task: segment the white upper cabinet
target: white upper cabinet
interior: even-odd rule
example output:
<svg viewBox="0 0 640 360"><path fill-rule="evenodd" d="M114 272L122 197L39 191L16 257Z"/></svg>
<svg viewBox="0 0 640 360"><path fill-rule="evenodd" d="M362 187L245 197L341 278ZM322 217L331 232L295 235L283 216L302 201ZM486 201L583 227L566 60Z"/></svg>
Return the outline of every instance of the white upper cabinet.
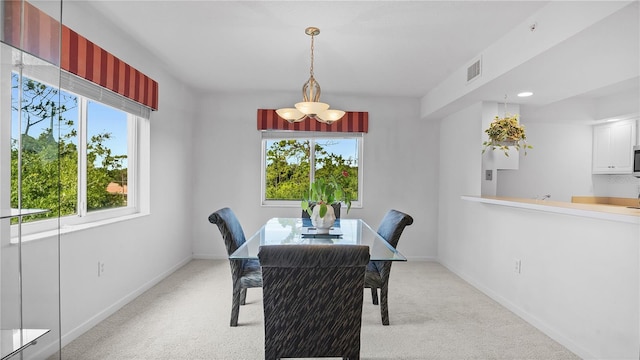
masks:
<svg viewBox="0 0 640 360"><path fill-rule="evenodd" d="M612 123L594 126L593 133L593 167L592 172L595 174L629 174L633 172L633 164L632 149L636 142L636 120L626 120Z"/></svg>

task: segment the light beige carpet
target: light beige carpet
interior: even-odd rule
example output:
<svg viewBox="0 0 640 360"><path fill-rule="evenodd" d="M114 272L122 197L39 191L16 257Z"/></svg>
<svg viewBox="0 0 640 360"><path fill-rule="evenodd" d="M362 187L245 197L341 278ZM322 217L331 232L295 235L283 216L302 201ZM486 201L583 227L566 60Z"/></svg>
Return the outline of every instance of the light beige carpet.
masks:
<svg viewBox="0 0 640 360"><path fill-rule="evenodd" d="M389 300L390 326L382 326L378 306L372 305L369 289L364 290L361 359L447 359L451 360L476 359L525 360L578 359L578 357L435 262L394 263L392 268ZM150 360L263 359L264 338L261 289L248 289L247 305L241 307L238 327L229 327L231 296L231 276L228 260L194 260L62 349L62 358L70 360Z"/></svg>

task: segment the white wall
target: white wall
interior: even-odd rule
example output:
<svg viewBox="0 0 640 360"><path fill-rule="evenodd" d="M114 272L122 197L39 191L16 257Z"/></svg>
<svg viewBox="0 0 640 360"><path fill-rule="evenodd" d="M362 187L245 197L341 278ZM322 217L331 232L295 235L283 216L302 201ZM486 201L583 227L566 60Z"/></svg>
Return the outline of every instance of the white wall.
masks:
<svg viewBox="0 0 640 360"><path fill-rule="evenodd" d="M640 179L631 175L594 175L592 176L594 187L594 195L597 196L630 198L638 198L640 195Z"/></svg>
<svg viewBox="0 0 640 360"><path fill-rule="evenodd" d="M461 195L479 195L481 190L481 156L482 130L481 126L482 112L482 103L477 103L444 119L440 122L439 181L438 241L438 259L446 266L448 259L459 259L463 261L473 262L475 257L473 240L473 236L466 232L467 215L457 212L463 208Z"/></svg>
<svg viewBox="0 0 640 360"><path fill-rule="evenodd" d="M441 120L440 130L440 189L438 245L439 249L439 261L451 270L583 358L604 359L637 359L639 344L638 317L639 290L638 241L640 230L637 225L469 202L459 199L462 194L479 195L479 183L480 156L476 146L480 141L480 105L475 105ZM515 259L521 260L522 272L518 275L513 272ZM475 124L468 121L474 116L478 119ZM459 164L454 169L445 164Z"/></svg>
<svg viewBox="0 0 640 360"><path fill-rule="evenodd" d="M527 137L534 148L528 152L527 156L520 155L520 166L518 170L504 170L498 171L497 182L498 196L533 198L548 194L552 195L550 200L571 202L571 196L592 196L636 198L640 190L640 179L629 175L592 175L592 126L588 124L532 122L527 125Z"/></svg>
<svg viewBox="0 0 640 360"><path fill-rule="evenodd" d="M600 120L623 115L636 114L640 113L640 98L637 89L632 91L623 90L616 94L603 97L577 97L554 103L544 107L534 109L523 107L521 122L525 125L528 143L535 147L525 156L521 152L518 170L502 170L497 173L497 196L503 196L530 198L550 194L553 201L571 201L571 196L607 196L632 198L638 196L640 180L630 175L592 175L592 148L593 124ZM627 82L616 85L624 87Z"/></svg>
<svg viewBox="0 0 640 360"><path fill-rule="evenodd" d="M145 51L128 36L99 17L84 2L65 2L63 23L159 82L159 110L151 114L150 172L151 182L148 192L151 198L150 215L131 220L62 235L60 249L61 285L61 318L63 345L90 328L191 258L191 211L192 207L191 176L193 167L191 142L194 101L194 91L185 87L176 79L159 66L154 56ZM56 268L55 247L51 247L54 238L26 244L27 251L38 254L28 260L35 265L29 272L44 268ZM50 276L41 276L41 282L33 284L34 289L51 287ZM97 276L97 261L105 262L105 271L102 277ZM38 358L58 349L48 346L39 354ZM52 312L43 316L55 317L58 313Z"/></svg>
<svg viewBox="0 0 640 360"><path fill-rule="evenodd" d="M552 200L571 202L571 196L594 196L591 171L592 127L586 124L548 123L536 122L525 123L528 143L535 147L527 151L527 155L520 153L519 170L498 170L497 181L498 196L533 198L549 194Z"/></svg>
<svg viewBox="0 0 640 360"><path fill-rule="evenodd" d="M327 92L322 98L333 107L353 111L369 111L369 132L364 137L364 155L361 163L364 171L363 208L354 208L342 217L362 218L375 228L388 209L394 208L414 216L414 224L406 229L398 246L399 250L412 260L435 258L437 254L436 238L437 220L437 172L438 132L436 123L419 121L419 100L409 98L366 98L350 96L338 96ZM280 216L298 217L301 210L297 204L292 207L263 207L260 200L261 162L261 133L257 131L256 116L258 108L276 108L291 104L301 96L297 93L211 94L202 99L199 118L194 133L194 170L193 205L194 253L196 257L211 258L226 258L226 253L218 228L206 221L209 214L222 207L231 207L241 222L247 237L254 233L268 218Z"/></svg>

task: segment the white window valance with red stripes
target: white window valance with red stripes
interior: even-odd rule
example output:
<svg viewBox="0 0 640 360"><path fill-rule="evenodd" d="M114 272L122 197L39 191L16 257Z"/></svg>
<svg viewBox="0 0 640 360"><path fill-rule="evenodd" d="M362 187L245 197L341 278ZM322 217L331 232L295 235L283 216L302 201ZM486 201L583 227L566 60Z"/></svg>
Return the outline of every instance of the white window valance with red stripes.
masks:
<svg viewBox="0 0 640 360"><path fill-rule="evenodd" d="M323 132L337 132L364 133L368 133L368 112L346 112L342 119L337 121L330 125L311 119L306 119L300 122L290 123L282 118L277 114L275 109L257 109L257 129L261 131L300 131Z"/></svg>
<svg viewBox="0 0 640 360"><path fill-rule="evenodd" d="M2 15L2 42L24 51L53 64L58 65L64 70L152 109L157 111L158 105L158 83L149 77L67 27L26 1L14 0L2 1L3 7L0 11Z"/></svg>

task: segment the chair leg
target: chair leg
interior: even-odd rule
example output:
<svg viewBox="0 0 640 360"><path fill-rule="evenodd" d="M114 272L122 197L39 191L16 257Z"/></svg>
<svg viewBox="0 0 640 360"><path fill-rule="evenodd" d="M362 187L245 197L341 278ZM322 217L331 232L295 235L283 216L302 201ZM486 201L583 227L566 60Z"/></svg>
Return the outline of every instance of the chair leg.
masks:
<svg viewBox="0 0 640 360"><path fill-rule="evenodd" d="M377 288L371 287L372 304L377 305L379 304L378 299Z"/></svg>
<svg viewBox="0 0 640 360"><path fill-rule="evenodd" d="M231 317L230 326L233 327L237 326L238 321L240 304L241 298L241 289L238 287L234 287L232 298L232 300Z"/></svg>
<svg viewBox="0 0 640 360"><path fill-rule="evenodd" d="M389 325L389 321L388 304L387 299L388 301L388 286L384 284L380 290L380 306L382 322L383 325Z"/></svg>
<svg viewBox="0 0 640 360"><path fill-rule="evenodd" d="M277 353L273 347L267 345L266 347L265 345L265 360L279 360L279 358L277 355Z"/></svg>
<svg viewBox="0 0 640 360"><path fill-rule="evenodd" d="M246 300L247 288L242 288L241 290L240 301L240 305L244 305L246 304Z"/></svg>

